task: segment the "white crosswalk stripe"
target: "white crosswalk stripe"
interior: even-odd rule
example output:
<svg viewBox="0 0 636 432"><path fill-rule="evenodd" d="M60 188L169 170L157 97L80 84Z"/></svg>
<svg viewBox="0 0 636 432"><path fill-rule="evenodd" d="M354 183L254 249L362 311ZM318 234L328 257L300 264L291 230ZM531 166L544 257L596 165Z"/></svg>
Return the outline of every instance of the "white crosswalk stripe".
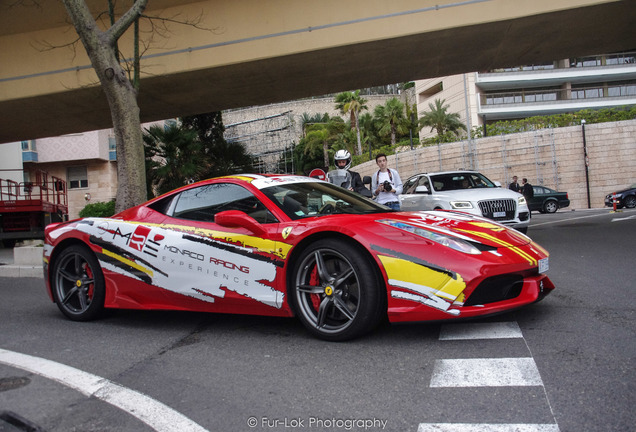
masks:
<svg viewBox="0 0 636 432"><path fill-rule="evenodd" d="M555 424L467 424L459 423L455 424L451 423L439 423L437 424L420 424L418 428L418 432L559 432L559 427Z"/></svg>
<svg viewBox="0 0 636 432"><path fill-rule="evenodd" d="M435 361L430 383L430 388L489 387L507 387L514 386L518 387L543 386L542 380L534 359L530 357L509 357L505 358L439 359ZM494 323L474 323L448 324L441 327L439 339L443 341L450 341L524 338L517 322L496 322ZM510 424L484 423L420 423L417 432L559 432L559 426L555 424L532 424L528 423Z"/></svg>
<svg viewBox="0 0 636 432"><path fill-rule="evenodd" d="M458 324L450 324L442 326L439 338L441 340L457 340L480 339L493 339L516 338L524 338L517 322L477 323L468 324L464 323Z"/></svg>
<svg viewBox="0 0 636 432"><path fill-rule="evenodd" d="M430 387L492 387L515 386L543 386L536 364L532 358L483 358L481 359L452 359L436 360L432 377Z"/></svg>

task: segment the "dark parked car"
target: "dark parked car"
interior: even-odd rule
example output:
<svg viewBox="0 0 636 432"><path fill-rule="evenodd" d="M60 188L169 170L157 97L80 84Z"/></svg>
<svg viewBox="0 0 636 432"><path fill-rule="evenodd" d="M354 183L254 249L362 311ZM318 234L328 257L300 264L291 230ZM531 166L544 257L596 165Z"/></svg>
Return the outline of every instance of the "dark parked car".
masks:
<svg viewBox="0 0 636 432"><path fill-rule="evenodd" d="M636 183L632 183L628 188L615 192L606 195L605 200L605 205L613 208L613 195L616 195L616 208L624 208L622 207L630 208L636 208Z"/></svg>
<svg viewBox="0 0 636 432"><path fill-rule="evenodd" d="M542 213L555 213L558 209L568 207L570 203L567 192L559 192L544 186L533 186L534 196L528 200L528 206L531 211L538 211Z"/></svg>

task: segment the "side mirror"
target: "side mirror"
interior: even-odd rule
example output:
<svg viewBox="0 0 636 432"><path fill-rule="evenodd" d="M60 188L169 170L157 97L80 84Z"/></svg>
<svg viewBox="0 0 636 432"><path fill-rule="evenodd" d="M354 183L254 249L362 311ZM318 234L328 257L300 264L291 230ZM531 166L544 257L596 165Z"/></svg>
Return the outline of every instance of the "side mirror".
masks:
<svg viewBox="0 0 636 432"><path fill-rule="evenodd" d="M428 188L426 186L422 185L416 187L415 192L417 194L427 194L430 192Z"/></svg>
<svg viewBox="0 0 636 432"><path fill-rule="evenodd" d="M224 227L233 228L241 227L249 230L257 235L264 235L266 231L258 222L242 211L234 210L218 212L214 217L214 223Z"/></svg>
<svg viewBox="0 0 636 432"><path fill-rule="evenodd" d="M366 185L370 185L372 184L372 180L371 176L364 176L363 179L363 184Z"/></svg>
<svg viewBox="0 0 636 432"><path fill-rule="evenodd" d="M502 187L502 184L500 182L496 181L494 181L495 186L498 187Z"/></svg>

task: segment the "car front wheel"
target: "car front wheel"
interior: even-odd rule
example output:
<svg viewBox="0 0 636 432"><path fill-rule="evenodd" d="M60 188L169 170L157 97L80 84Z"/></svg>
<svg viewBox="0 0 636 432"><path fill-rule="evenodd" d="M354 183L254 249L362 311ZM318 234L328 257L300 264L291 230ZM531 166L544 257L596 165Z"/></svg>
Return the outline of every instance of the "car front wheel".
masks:
<svg viewBox="0 0 636 432"><path fill-rule="evenodd" d="M635 208L636 206L636 196L630 195L631 196L627 196L624 201L624 206L627 208Z"/></svg>
<svg viewBox="0 0 636 432"><path fill-rule="evenodd" d="M322 239L314 243L302 252L294 271L290 295L290 301L300 320L311 333L322 339L333 341L340 341L355 338L375 328L381 319L385 310L382 285L376 272L369 269L375 264L355 245L334 239Z"/></svg>
<svg viewBox="0 0 636 432"><path fill-rule="evenodd" d="M74 245L62 251L53 264L51 280L52 291L55 302L62 313L72 320L77 321L87 321L95 318L103 311L105 295L105 284L103 274L96 257L86 246Z"/></svg>

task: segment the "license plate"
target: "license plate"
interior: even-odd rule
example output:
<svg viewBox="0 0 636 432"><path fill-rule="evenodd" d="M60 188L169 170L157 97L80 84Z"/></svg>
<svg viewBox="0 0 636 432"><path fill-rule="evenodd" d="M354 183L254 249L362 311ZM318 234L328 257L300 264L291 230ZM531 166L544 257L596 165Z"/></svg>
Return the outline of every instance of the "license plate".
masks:
<svg viewBox="0 0 636 432"><path fill-rule="evenodd" d="M548 271L549 269L549 261L548 263L549 258L545 258L540 260L539 259L538 265L539 263L539 273L544 273Z"/></svg>
<svg viewBox="0 0 636 432"><path fill-rule="evenodd" d="M494 212L493 215L493 217L497 218L498 217L504 217L506 216L506 212Z"/></svg>

